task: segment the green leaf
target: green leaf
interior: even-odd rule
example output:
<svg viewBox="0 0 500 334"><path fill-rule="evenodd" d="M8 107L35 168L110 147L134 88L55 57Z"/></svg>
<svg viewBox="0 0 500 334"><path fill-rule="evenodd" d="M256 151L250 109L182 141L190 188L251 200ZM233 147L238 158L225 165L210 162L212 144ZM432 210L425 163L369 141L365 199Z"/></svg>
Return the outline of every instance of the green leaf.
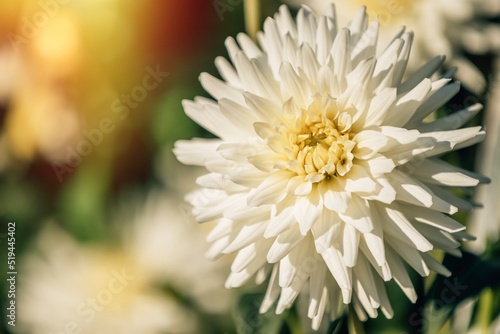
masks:
<svg viewBox="0 0 500 334"><path fill-rule="evenodd" d="M435 303L438 307L447 306L455 308L457 304L469 297L477 296L484 288L489 287L494 288L500 286L500 261L488 260L484 260L473 254L464 251L461 259L447 254L442 264L452 272L452 276L447 278L442 276L438 276L429 292L429 296Z"/></svg>
<svg viewBox="0 0 500 334"><path fill-rule="evenodd" d="M263 293L250 293L242 295L237 304L233 315L237 332L239 334L268 334L279 333L280 330L288 314L288 310L279 315L277 315L271 309L269 312L262 314L259 313L259 308L262 302L264 295Z"/></svg>
<svg viewBox="0 0 500 334"><path fill-rule="evenodd" d="M463 256L459 258L449 255L444 258L443 265L452 272L452 276L446 277L438 275L427 295L427 302L424 308L419 310L410 316L409 323L415 326L422 326L421 329L428 333L437 333L447 321L459 303L468 298L478 296L485 288L493 288L500 285L500 262L482 259L475 255L467 252L463 252Z"/></svg>
<svg viewBox="0 0 500 334"><path fill-rule="evenodd" d="M328 333L335 334L339 334L347 332L348 330L346 318L346 314L343 315L343 316L337 319L330 323L328 329Z"/></svg>

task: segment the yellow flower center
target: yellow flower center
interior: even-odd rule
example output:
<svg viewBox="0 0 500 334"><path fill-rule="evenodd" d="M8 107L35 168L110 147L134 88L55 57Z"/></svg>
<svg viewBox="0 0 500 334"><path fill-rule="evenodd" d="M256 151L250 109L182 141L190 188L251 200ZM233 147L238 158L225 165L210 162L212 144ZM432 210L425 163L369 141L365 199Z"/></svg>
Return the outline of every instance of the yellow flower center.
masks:
<svg viewBox="0 0 500 334"><path fill-rule="evenodd" d="M343 176L349 172L353 164L353 157L352 151L355 146L355 142L351 139L355 136L351 131L352 120L351 115L347 112L338 112L334 101L329 101L320 107L315 103L309 107L307 111L303 110L302 114L296 124L295 130L288 133L288 141L292 149L289 155L290 160L288 168L294 171L299 175L306 175L306 179L313 182L319 182L326 178L328 179L334 176Z"/></svg>

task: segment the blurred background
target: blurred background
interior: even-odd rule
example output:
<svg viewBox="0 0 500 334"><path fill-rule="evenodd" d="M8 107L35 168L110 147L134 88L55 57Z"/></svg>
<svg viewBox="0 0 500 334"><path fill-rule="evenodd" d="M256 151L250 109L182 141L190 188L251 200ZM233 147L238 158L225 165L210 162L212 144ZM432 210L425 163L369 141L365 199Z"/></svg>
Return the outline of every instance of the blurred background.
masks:
<svg viewBox="0 0 500 334"><path fill-rule="evenodd" d="M197 80L201 71L215 74L214 57L226 54L223 40L245 30L244 0L19 0L0 3L0 303L3 314L9 315L8 280L8 222L15 222L16 326L9 326L9 317L2 317L0 333L210 333L301 333L300 313L293 310L281 317L256 314L262 287L250 286L242 290L228 291L222 288L232 259L224 258L214 263L204 259L203 254L208 247L205 238L212 226L196 225L183 199L184 195L195 187L194 179L204 171L178 164L171 151L175 140L212 136L185 116L180 101L206 95ZM417 36L432 12L434 34L422 33L431 39L419 39L415 46L415 69L434 55L436 50L445 50L449 56L445 71L453 71L455 65L463 67L464 87L452 101L438 110L438 114L447 114L478 102L486 106L470 124L484 124L489 132L485 145L451 154L445 158L465 168L478 170L492 178L492 184L475 194L456 189L465 199L485 203L485 208L474 217L461 213L456 217L480 237L471 250L470 266L493 262L500 252L498 240L500 217L498 210L500 106L500 0L462 0L460 10L450 1L433 1L441 7L433 7L425 0L414 2L427 4L424 9L401 0L396 8L393 1L374 1L353 1L358 6L365 3L376 15L386 11L393 16L383 24L392 34L410 16ZM417 311L418 328L432 328L420 323L445 324L444 330L486 328L498 317L500 296L498 284L488 281L475 292L458 297L449 313L465 308L470 321L457 325L456 321L424 316L425 298L411 306L396 290L392 295L393 306L401 311L392 322L378 318L367 325L367 331L393 333L414 332L416 327L409 320ZM295 7L304 2L320 12L328 0L300 1L261 0L260 15L262 19L274 13L284 1ZM337 1L341 19L351 17L352 2ZM432 278L420 285L422 293L435 283Z"/></svg>

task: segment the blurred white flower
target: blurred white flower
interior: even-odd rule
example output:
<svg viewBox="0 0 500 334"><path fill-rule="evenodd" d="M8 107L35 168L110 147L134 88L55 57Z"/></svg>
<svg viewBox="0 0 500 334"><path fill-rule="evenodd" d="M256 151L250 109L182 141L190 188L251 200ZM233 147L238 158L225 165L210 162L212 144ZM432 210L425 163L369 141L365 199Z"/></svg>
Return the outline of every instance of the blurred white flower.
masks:
<svg viewBox="0 0 500 334"><path fill-rule="evenodd" d="M223 288L222 283L230 268L222 262L214 264L203 256L206 249L204 239L207 234L183 213L181 202L161 191L149 193L143 206L138 209L138 204L127 202L128 208L119 212L116 218L123 236L122 245L80 245L65 233L51 225L37 239L36 247L27 255L24 264L19 289L19 333L42 333L71 331L66 327L81 329L81 333L194 333L201 331L199 315L193 310L162 289L167 286L178 295L201 308L204 314L219 314L228 311L233 293Z"/></svg>
<svg viewBox="0 0 500 334"><path fill-rule="evenodd" d="M43 231L37 240L36 248L25 258L22 273L19 277L18 296L18 322L15 328L16 332L38 334L67 332L92 333L194 333L199 329L196 317L193 312L185 308L174 298L164 294L159 289L154 288L143 272L143 268L126 253L116 249L92 247L80 245L64 232L52 226Z"/></svg>
<svg viewBox="0 0 500 334"><path fill-rule="evenodd" d="M348 27L337 30L333 10L327 15L317 17L306 8L300 9L295 23L285 5L278 14L264 22L264 32L259 35L260 49L244 33L225 41L233 66L221 56L215 60L224 82L204 72L200 77L202 85L217 101L201 97L183 103L186 113L194 120L220 138L176 142L175 153L182 163L207 167L210 173L196 179L202 189L187 196L198 222L218 222L207 240L214 243L208 253L212 257L237 252L226 287L240 287L257 273L257 282L263 282L270 272L271 279L260 311L266 312L278 298L277 313L290 307L306 283L310 284L309 316L315 329L319 326L325 310L335 319L343 310L342 304L352 304L360 319L377 316L377 308L390 318L393 314L383 282L394 279L412 302L417 297L405 267L404 260L424 277L432 269L444 275L451 274L427 252L435 247L459 255L458 240L470 238L463 226L448 216L460 209L470 209L471 205L446 191L441 186L475 186L485 178L450 165L436 158L441 154L477 143L485 137L481 127L458 129L482 107L476 105L444 118L423 124L422 119L448 101L459 90L459 84L447 78L435 80L429 79L443 63L444 57L434 58L407 80L401 83L410 52L413 33L404 33L396 38L383 53L376 55L379 22L370 23L364 10L360 9Z"/></svg>
<svg viewBox="0 0 500 334"><path fill-rule="evenodd" d="M467 245L470 250L480 254L485 250L488 242L495 243L500 237L500 208L499 204L500 192L500 173L498 167L500 164L500 148L499 144L500 140L500 57L497 57L494 66L494 75L488 97L487 107L484 122L488 127L488 135L485 140L481 145L477 157L477 170L485 175L490 176L492 181L490 187L482 187L477 190L475 194L475 200L484 204L483 208L474 211L471 215L469 221L470 230L477 236L478 241Z"/></svg>
<svg viewBox="0 0 500 334"><path fill-rule="evenodd" d="M485 325L481 323L481 317L474 316L474 311L481 312L481 310L476 310L481 308L479 300L477 297L472 297L466 299L458 304L453 313L452 324L452 333L463 334L479 334L487 332L488 333L500 333L500 315L494 315L486 329ZM476 322L474 322L474 318L476 318Z"/></svg>
<svg viewBox="0 0 500 334"><path fill-rule="evenodd" d="M417 32L413 45L412 55L409 61L408 72L412 73L428 59L436 54L445 54L448 58L446 64L460 68L456 75L457 79L462 81L467 88L476 93L482 93L486 85L486 81L481 73L473 63L464 57L462 49L474 54L483 54L489 51L500 52L500 25L489 22L488 18L500 14L500 3L496 0L352 0L287 0L288 3L296 5L306 4L319 13L324 13L331 3L335 3L339 19L342 24L347 24L359 6L366 6L368 15L372 19L378 18L384 28L381 32L379 41L383 47L391 41L395 34L404 27L408 30Z"/></svg>
<svg viewBox="0 0 500 334"><path fill-rule="evenodd" d="M130 231L126 248L130 251L136 262L140 264L143 273L151 276L157 281L165 283L174 288L183 295L189 297L208 313L219 313L226 312L230 306L232 293L220 286L229 271L230 263L224 261L215 263L203 257L207 247L205 241L208 230L199 228L185 204L171 196L161 192L154 192L149 195L144 207L134 220L136 223Z"/></svg>

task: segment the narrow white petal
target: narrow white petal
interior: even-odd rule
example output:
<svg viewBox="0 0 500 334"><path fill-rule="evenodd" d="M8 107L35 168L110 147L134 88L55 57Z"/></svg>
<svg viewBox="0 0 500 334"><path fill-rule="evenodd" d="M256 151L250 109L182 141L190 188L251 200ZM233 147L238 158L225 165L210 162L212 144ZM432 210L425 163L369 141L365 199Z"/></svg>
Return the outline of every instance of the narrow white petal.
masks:
<svg viewBox="0 0 500 334"><path fill-rule="evenodd" d="M217 68L223 79L227 82L232 86L241 89L241 83L238 75L234 68L229 62L226 58L220 56L215 59L215 64Z"/></svg>
<svg viewBox="0 0 500 334"><path fill-rule="evenodd" d="M281 80L282 86L282 91L284 96L293 97L296 103L302 108L306 108L309 97L311 93L308 85L303 83L304 78L302 78L296 73L291 64L287 62L283 62L279 72Z"/></svg>
<svg viewBox="0 0 500 334"><path fill-rule="evenodd" d="M434 140L436 142L433 149L423 153L419 158L435 156L443 153L472 145L484 139L485 133L481 127L472 127L449 131L438 131L425 133L421 135L421 138L426 139L430 141Z"/></svg>
<svg viewBox="0 0 500 334"><path fill-rule="evenodd" d="M246 187L241 186L234 183L219 173L211 173L200 176L196 180L196 184L206 188L215 189L219 189L224 190L228 192L236 192L247 191Z"/></svg>
<svg viewBox="0 0 500 334"><path fill-rule="evenodd" d="M237 206L241 207L241 203L240 199L242 194L233 194L235 195L228 196L222 200L215 204L209 205L201 212L196 216L197 222L206 222L214 220L222 216L225 211L230 208L236 205ZM206 193L207 198L214 198L214 196L210 193ZM211 191L208 188L207 191Z"/></svg>
<svg viewBox="0 0 500 334"><path fill-rule="evenodd" d="M205 253L204 255L209 259L214 260L218 259L223 253L222 251L226 248L230 241L230 237L231 236L227 235L213 242L210 247Z"/></svg>
<svg viewBox="0 0 500 334"><path fill-rule="evenodd" d="M376 188L376 183L368 173L365 168L364 168L359 165L353 165L350 170L348 174L344 177L345 183L345 191L353 193L360 192L364 193L368 193L373 192Z"/></svg>
<svg viewBox="0 0 500 334"><path fill-rule="evenodd" d="M286 190L286 192L292 195L299 196L306 196L310 194L312 189L312 184L310 181L306 181L304 176L302 175L301 175L291 178L287 185Z"/></svg>
<svg viewBox="0 0 500 334"><path fill-rule="evenodd" d="M478 114L479 111L483 108L481 104L477 103L473 105L459 111L455 112L448 116L437 119L431 122L419 124L416 128L421 132L427 132L445 130L454 130L459 128L471 119Z"/></svg>
<svg viewBox="0 0 500 334"><path fill-rule="evenodd" d="M334 61L334 65L333 72L335 76L338 86L342 91L346 88L347 84L346 79L347 73L351 72L351 65L349 51L349 30L344 27L336 36L332 48L331 52L331 56Z"/></svg>
<svg viewBox="0 0 500 334"><path fill-rule="evenodd" d="M190 165L194 165L203 166L207 161L220 159L220 154L216 151L219 146L222 142L221 140L211 139L193 139L189 141L183 140L176 141L173 152L174 152L178 160L184 164Z"/></svg>
<svg viewBox="0 0 500 334"><path fill-rule="evenodd" d="M255 275L255 283L258 285L262 284L265 280L266 281L270 274L273 266L269 264L267 264L265 265L259 269Z"/></svg>
<svg viewBox="0 0 500 334"><path fill-rule="evenodd" d="M481 182L485 183L489 182L489 179L482 176L451 165L443 161L435 159L426 159L413 171L413 176L426 183L449 186L461 186L470 187L475 186Z"/></svg>
<svg viewBox="0 0 500 334"><path fill-rule="evenodd" d="M308 309L308 317L313 318L317 314L322 298L326 298L326 293L327 291L324 284L325 282L326 266L323 264L319 264L317 270L312 273L310 279L310 301Z"/></svg>
<svg viewBox="0 0 500 334"><path fill-rule="evenodd" d="M357 318L361 321L367 321L368 319L368 317L362 303L361 302L357 294L354 294L352 297L352 307L356 313Z"/></svg>
<svg viewBox="0 0 500 334"><path fill-rule="evenodd" d="M300 45L304 43L308 43L311 47L315 47L315 40L317 27L317 23L316 18L313 12L306 7L301 7L297 14L297 22L298 44Z"/></svg>
<svg viewBox="0 0 500 334"><path fill-rule="evenodd" d="M315 245L317 253L321 253L332 246L332 241L336 239L340 232L341 228L340 217L333 211L328 210L324 209L321 215L312 227L311 231L314 238Z"/></svg>
<svg viewBox="0 0 500 334"><path fill-rule="evenodd" d="M368 109L364 126L367 127L374 125L381 125L385 118L390 108L394 106L397 96L397 89L392 87L388 87L381 90L372 100Z"/></svg>
<svg viewBox="0 0 500 334"><path fill-rule="evenodd" d="M257 262L257 266L261 267L266 263L265 256L266 250L270 247L271 241L263 239L265 240L260 240L255 243L249 245L240 250L237 254L231 266L231 272L242 272L245 268L250 267L253 262Z"/></svg>
<svg viewBox="0 0 500 334"><path fill-rule="evenodd" d="M340 218L345 222L353 226L363 233L370 233L373 229L373 224L371 215L370 210L370 205L368 201L361 198L357 196L352 196L351 201L345 214L339 213Z"/></svg>
<svg viewBox="0 0 500 334"><path fill-rule="evenodd" d="M248 204L252 206L259 206L263 204L272 204L277 203L283 199L286 195L284 190L291 176L291 173L287 172L280 171L273 174L261 183L258 188L254 190L249 194L248 199Z"/></svg>
<svg viewBox="0 0 500 334"><path fill-rule="evenodd" d="M376 47L380 25L378 21L374 20L370 25L363 33L354 47L351 56L351 60L354 67L363 59L371 58L375 56Z"/></svg>
<svg viewBox="0 0 500 334"><path fill-rule="evenodd" d="M223 250L224 253L229 254L234 252L242 248L247 246L260 238L265 230L267 222L263 221L265 222L256 223L249 225L244 225L237 235L232 239L230 244Z"/></svg>
<svg viewBox="0 0 500 334"><path fill-rule="evenodd" d="M321 297L317 312L316 313L312 318L312 322L311 326L313 330L318 330L320 326L325 312L326 304L328 298L328 294L326 289L323 289L323 293Z"/></svg>
<svg viewBox="0 0 500 334"><path fill-rule="evenodd" d="M252 135L254 130L253 123L259 120L256 116L251 110L244 106L233 101L228 99L223 98L219 100L219 105L221 113L236 127L247 134Z"/></svg>
<svg viewBox="0 0 500 334"><path fill-rule="evenodd" d="M403 93L408 92L416 87L420 83L426 79L424 78L430 78L432 74L434 74L441 66L444 62L445 58L444 56L437 56L431 60L424 65L419 69L410 77L398 87L398 91L400 94Z"/></svg>
<svg viewBox="0 0 500 334"><path fill-rule="evenodd" d="M359 281L363 287L363 289L368 297L369 305L374 308L378 308L380 305L380 300L378 290L375 283L375 278L373 275L374 273L369 263L361 253L359 258L358 263L353 269L353 278L356 277Z"/></svg>
<svg viewBox="0 0 500 334"><path fill-rule="evenodd" d="M357 11L351 22L349 23L348 27L351 34L352 39L357 42L360 38L362 32L366 30L368 23L368 18L366 12L366 8L365 6L361 6Z"/></svg>
<svg viewBox="0 0 500 334"><path fill-rule="evenodd" d="M333 39L336 34L331 34L328 25L328 17L323 16L318 19L318 28L316 34L316 53L319 64L325 64L327 60L330 50L333 44Z"/></svg>
<svg viewBox="0 0 500 334"><path fill-rule="evenodd" d="M401 210L391 207L384 207L378 206L378 210L382 217L386 217L389 219L384 219L384 231L385 233L402 242L423 252L429 251L433 249L433 245L418 232L412 225Z"/></svg>
<svg viewBox="0 0 500 334"><path fill-rule="evenodd" d="M446 277L450 277L451 276L451 272L449 270L436 260L430 255L426 253L421 253L422 258L428 267L432 270Z"/></svg>
<svg viewBox="0 0 500 334"><path fill-rule="evenodd" d="M296 38L297 34L297 30L296 25L292 17L288 8L289 7L285 5L281 5L279 9L279 14L276 14L276 21L278 22L278 26L282 35L285 35L286 33L290 33L292 37Z"/></svg>
<svg viewBox="0 0 500 334"><path fill-rule="evenodd" d="M249 92L244 92L243 95L246 103L250 109L254 111L258 119L264 121L273 120L280 112L280 108L272 101L266 98L253 94Z"/></svg>
<svg viewBox="0 0 500 334"><path fill-rule="evenodd" d="M237 102L243 102L242 95L242 90L233 86L229 85L225 82L205 72L200 75L199 79L204 89L211 94L214 98L218 100L224 98L233 100Z"/></svg>
<svg viewBox="0 0 500 334"><path fill-rule="evenodd" d="M430 91L432 86L430 79L424 79L414 88L410 91L404 94L396 103L395 107L390 109L387 115L384 120L384 125L395 126L402 126L406 124L411 118L414 114L417 109Z"/></svg>
<svg viewBox="0 0 500 334"><path fill-rule="evenodd" d="M428 115L434 111L441 107L453 97L457 94L460 88L460 83L456 82L445 86L436 92L431 96L423 103L419 106L412 117L409 121L406 126L409 128L417 127L420 122Z"/></svg>
<svg viewBox="0 0 500 334"><path fill-rule="evenodd" d="M317 190L315 188L308 196L304 197L298 197L296 201L294 214L300 227L300 233L303 235L307 234L313 224L319 217L324 209L322 199Z"/></svg>
<svg viewBox="0 0 500 334"><path fill-rule="evenodd" d="M262 84L261 79L257 73L255 64L259 61L255 59L250 60L243 51L236 52L234 63L235 67L238 72L241 81L246 90L254 94L263 96L267 96L268 93L265 88ZM242 101L236 101L239 102L244 102Z"/></svg>
<svg viewBox="0 0 500 334"><path fill-rule="evenodd" d="M317 59L316 55L314 51L309 44L304 44L300 46L298 54L301 60L300 65L304 72L306 76L310 80L313 85L317 86L317 76L320 66Z"/></svg>
<svg viewBox="0 0 500 334"><path fill-rule="evenodd" d="M384 222L376 209L371 210L373 218L372 221L374 227L372 231L368 233L363 233L363 238L366 243L367 247L375 260L378 266L382 266L386 263L385 254L384 237L383 226Z"/></svg>
<svg viewBox="0 0 500 334"><path fill-rule="evenodd" d="M448 232L458 232L464 230L466 226L464 226L458 222L442 213L432 210L420 208L415 206L401 204L407 214L417 221L425 224L433 226Z"/></svg>
<svg viewBox="0 0 500 334"><path fill-rule="evenodd" d="M196 102L185 100L182 101L182 103L185 113L193 120L200 125L220 138L232 140L241 138L242 136L241 132L228 120L223 116L218 107L213 101L209 100L211 102L198 98Z"/></svg>
<svg viewBox="0 0 500 334"><path fill-rule="evenodd" d="M276 21L268 17L264 22L264 34L261 35L262 44L267 53L270 66L276 76L278 72L279 67L283 58L282 55L282 41L277 25Z"/></svg>
<svg viewBox="0 0 500 334"><path fill-rule="evenodd" d="M369 159L375 155L379 150L387 144L388 139L382 132L371 130L366 130L357 134L353 139L357 144L353 152L356 158L361 159Z"/></svg>
<svg viewBox="0 0 500 334"><path fill-rule="evenodd" d="M368 171L369 171L372 176L377 177L382 176L380 175L388 174L392 172L396 166L393 160L387 158L380 154L375 154L371 159L358 161L358 164L363 167Z"/></svg>
<svg viewBox="0 0 500 334"><path fill-rule="evenodd" d="M288 230L280 234L275 240L268 252L267 257L267 261L270 263L275 263L282 260L286 256L290 253L304 237L304 236L300 234L298 226L294 225Z"/></svg>
<svg viewBox="0 0 500 334"><path fill-rule="evenodd" d="M404 41L403 48L399 54L397 62L395 66L393 77L393 86L399 86L403 78L404 74L408 61L414 36L413 32L406 32L401 37Z"/></svg>
<svg viewBox="0 0 500 334"><path fill-rule="evenodd" d="M207 242L214 242L219 239L221 238L229 235L233 228L233 221L229 219L221 218L223 219L219 219L216 225L210 232L207 236L206 239Z"/></svg>
<svg viewBox="0 0 500 334"><path fill-rule="evenodd" d="M356 264L358 256L358 250L359 246L360 234L352 225L345 224L343 234L343 258L344 262L347 267L354 267Z"/></svg>
<svg viewBox="0 0 500 334"><path fill-rule="evenodd" d="M387 261L389 265L395 281L400 287L411 302L415 303L417 299L417 295L407 271L405 267L403 262L399 256L392 248L388 246L386 250Z"/></svg>
<svg viewBox="0 0 500 334"><path fill-rule="evenodd" d="M360 320L366 317L365 313L371 318L376 318L378 314L376 309L371 305L369 296L368 296L363 285L359 280L356 275L353 275L353 285L354 289L353 304L360 303L363 309L363 314L360 318Z"/></svg>
<svg viewBox="0 0 500 334"><path fill-rule="evenodd" d="M409 176L403 172L398 170L396 170L388 176L397 193L397 200L403 201L412 204L429 208L449 214L453 214L458 211L457 207L447 202L437 195L429 188L422 183Z"/></svg>
<svg viewBox="0 0 500 334"><path fill-rule="evenodd" d="M273 269L270 278L267 290L261 305L259 309L259 313L266 313L272 306L277 299L281 290L281 289L278 283L278 263L272 267Z"/></svg>
<svg viewBox="0 0 500 334"><path fill-rule="evenodd" d="M343 300L345 304L349 303L351 299L352 289L352 285L350 276L348 270L344 264L342 260L340 252L334 248L329 248L321 254L331 273L340 287L342 291Z"/></svg>
<svg viewBox="0 0 500 334"><path fill-rule="evenodd" d="M279 283L282 288L291 287L297 288L297 284L300 289L302 286L309 277L310 273L317 265L317 260L313 253L312 245L309 238L304 239L285 256L280 260ZM297 291L297 293L301 290Z"/></svg>
<svg viewBox="0 0 500 334"><path fill-rule="evenodd" d="M245 193L239 193L235 195L234 194L235 200L228 208L224 210L223 215L226 218L233 220L243 220L247 222L252 222L257 216L261 220L267 220L271 217L269 213L270 209L270 206L252 207L246 205L247 198Z"/></svg>
<svg viewBox="0 0 500 334"><path fill-rule="evenodd" d="M383 134L390 139L388 144L384 148L384 152L391 150L398 146L409 144L415 142L419 138L420 134L417 130L410 130L402 128L395 127L389 126L381 126L380 129Z"/></svg>
<svg viewBox="0 0 500 334"><path fill-rule="evenodd" d="M255 58L259 57L263 55L262 51L259 48L248 35L243 33L239 33L237 36L237 40L243 51L244 51L248 58Z"/></svg>
<svg viewBox="0 0 500 334"><path fill-rule="evenodd" d="M460 243L449 233L445 231L440 230L437 228L432 226L417 222L414 226L424 236L438 248L442 249L446 251L452 251L460 246Z"/></svg>
<svg viewBox="0 0 500 334"><path fill-rule="evenodd" d="M423 277L428 276L430 272L426 264L422 258L419 251L414 248L403 243L398 240L390 238L386 238L387 242L394 250L398 254L413 268Z"/></svg>
<svg viewBox="0 0 500 334"><path fill-rule="evenodd" d="M464 211L471 211L473 207L473 203L472 202L454 195L446 189L443 188L439 186L429 185L428 187L438 196L455 207L459 209L457 210Z"/></svg>
<svg viewBox="0 0 500 334"><path fill-rule="evenodd" d="M376 286L376 288L378 292L380 303L380 308L387 319L392 319L394 312L390 303L389 299L387 295L386 289L382 280L376 278L374 279Z"/></svg>
<svg viewBox="0 0 500 334"><path fill-rule="evenodd" d="M348 192L344 191L340 188L338 183L334 179L329 182L324 181L319 184L319 192L322 194L325 207L333 211L340 213L344 213L347 209L351 196Z"/></svg>

